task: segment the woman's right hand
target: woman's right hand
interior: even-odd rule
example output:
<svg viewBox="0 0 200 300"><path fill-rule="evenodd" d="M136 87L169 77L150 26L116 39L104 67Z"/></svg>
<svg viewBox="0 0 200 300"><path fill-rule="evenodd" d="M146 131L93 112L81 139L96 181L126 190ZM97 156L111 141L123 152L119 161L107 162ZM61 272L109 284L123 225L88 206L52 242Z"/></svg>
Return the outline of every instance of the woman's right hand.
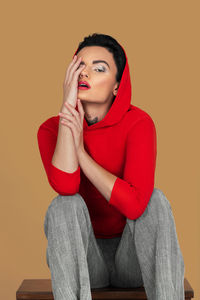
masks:
<svg viewBox="0 0 200 300"><path fill-rule="evenodd" d="M85 65L81 65L80 67L80 63L82 58L77 59L77 57L75 56L69 65L69 66L67 69L65 79L63 83L63 102L61 110L63 113L66 109L65 102L67 102L71 104L74 108L76 107L78 88L78 79L81 72L84 69Z"/></svg>

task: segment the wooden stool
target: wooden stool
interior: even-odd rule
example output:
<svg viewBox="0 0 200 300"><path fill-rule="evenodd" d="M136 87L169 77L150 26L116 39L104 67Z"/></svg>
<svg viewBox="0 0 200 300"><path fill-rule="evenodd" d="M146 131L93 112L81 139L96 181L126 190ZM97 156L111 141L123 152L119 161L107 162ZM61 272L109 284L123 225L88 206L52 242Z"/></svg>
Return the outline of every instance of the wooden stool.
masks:
<svg viewBox="0 0 200 300"><path fill-rule="evenodd" d="M25 299L34 300L38 300L43 299L47 300L54 299L52 291L51 279L25 279L21 284L16 293L16 299L19 300ZM144 299L143 300L147 299L144 287L136 288L125 288L107 287L105 288L91 289L92 297L93 300L96 299L100 300L101 299L118 299L122 300L129 299L135 300L140 299ZM187 279L185 277L184 281L185 299L189 300L194 297L194 292ZM168 299L171 300L173 299Z"/></svg>

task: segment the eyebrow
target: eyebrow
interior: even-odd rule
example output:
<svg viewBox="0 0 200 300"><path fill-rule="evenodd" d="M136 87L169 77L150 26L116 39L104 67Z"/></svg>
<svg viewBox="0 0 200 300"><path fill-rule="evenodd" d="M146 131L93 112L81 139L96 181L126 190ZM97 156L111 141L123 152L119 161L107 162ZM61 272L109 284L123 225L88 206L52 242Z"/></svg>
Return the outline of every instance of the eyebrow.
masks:
<svg viewBox="0 0 200 300"><path fill-rule="evenodd" d="M110 68L109 64L105 61L103 60L94 60L92 63L94 64L102 62L103 63L108 64L106 65ZM84 61L81 61L81 63L85 64Z"/></svg>

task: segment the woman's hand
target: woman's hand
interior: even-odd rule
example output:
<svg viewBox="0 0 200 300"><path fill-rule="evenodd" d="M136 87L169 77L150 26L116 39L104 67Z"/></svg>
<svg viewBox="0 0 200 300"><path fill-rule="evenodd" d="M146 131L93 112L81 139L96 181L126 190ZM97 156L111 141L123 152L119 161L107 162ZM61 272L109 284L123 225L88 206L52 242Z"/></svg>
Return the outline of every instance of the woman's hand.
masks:
<svg viewBox="0 0 200 300"><path fill-rule="evenodd" d="M63 83L63 102L61 111L66 112L65 111L64 107L66 102L71 104L75 109L77 101L78 85L78 79L81 72L84 69L85 65L80 66L80 63L82 58L80 57L77 61L77 56L74 56L74 57L72 61L67 69L65 79Z"/></svg>
<svg viewBox="0 0 200 300"><path fill-rule="evenodd" d="M61 123L66 126L70 128L72 132L76 149L78 155L79 151L84 150L83 131L83 125L84 115L85 113L82 105L80 99L78 99L78 113L77 111L72 105L67 102L64 104L69 111L70 111L72 115L67 114L60 112L59 114L62 118L62 119Z"/></svg>

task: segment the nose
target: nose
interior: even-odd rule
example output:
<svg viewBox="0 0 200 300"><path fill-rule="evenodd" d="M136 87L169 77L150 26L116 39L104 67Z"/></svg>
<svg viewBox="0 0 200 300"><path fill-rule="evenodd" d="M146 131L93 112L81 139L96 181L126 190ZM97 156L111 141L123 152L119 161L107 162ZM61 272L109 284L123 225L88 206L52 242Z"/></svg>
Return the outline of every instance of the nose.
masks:
<svg viewBox="0 0 200 300"><path fill-rule="evenodd" d="M86 76L87 78L88 76L88 71L86 70L86 66L81 72L79 75L80 78L82 78Z"/></svg>

